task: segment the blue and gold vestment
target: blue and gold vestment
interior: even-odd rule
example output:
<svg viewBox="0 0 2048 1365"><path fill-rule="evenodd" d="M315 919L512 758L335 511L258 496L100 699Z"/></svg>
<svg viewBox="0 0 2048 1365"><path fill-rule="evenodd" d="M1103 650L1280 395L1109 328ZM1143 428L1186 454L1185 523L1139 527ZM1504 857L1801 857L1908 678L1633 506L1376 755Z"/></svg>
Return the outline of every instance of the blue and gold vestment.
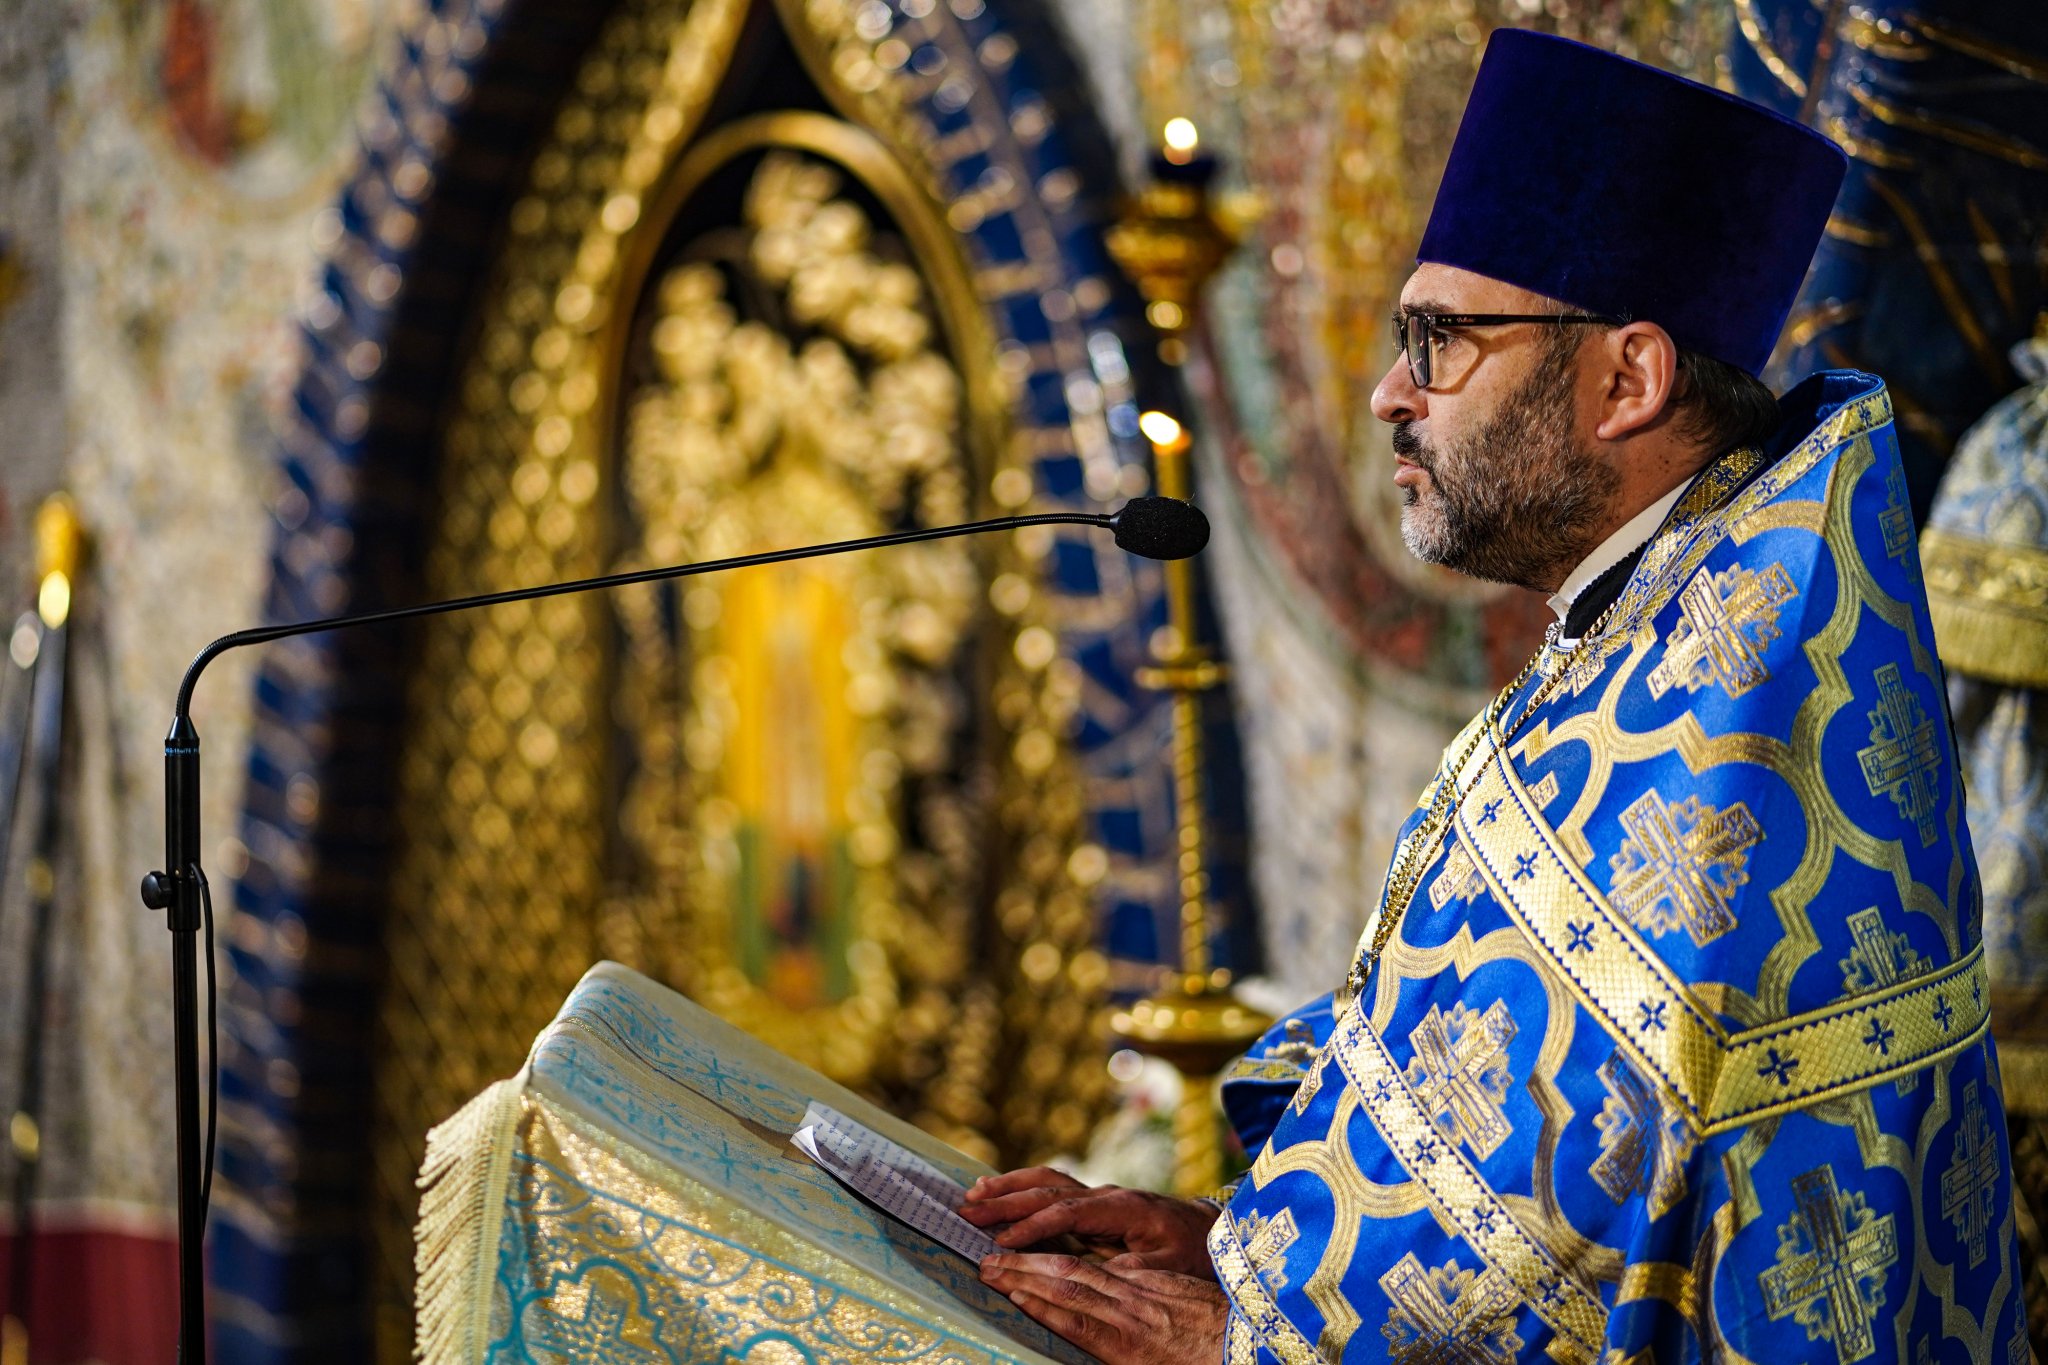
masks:
<svg viewBox="0 0 2048 1365"><path fill-rule="evenodd" d="M1786 396L1787 428L1764 449L1732 451L1697 478L1649 545L1607 619L1573 649L1550 646L1493 726L1480 719L1447 749L1446 767L1469 746L1447 832L1372 976L1281 1023L1226 1078L1225 1102L1256 1160L1213 1230L1210 1247L1231 1303L1229 1361L1578 1362L1721 1360L2013 1365L2027 1360L2004 1116L1981 953L1978 885L1887 394L1872 376L1834 371Z"/></svg>

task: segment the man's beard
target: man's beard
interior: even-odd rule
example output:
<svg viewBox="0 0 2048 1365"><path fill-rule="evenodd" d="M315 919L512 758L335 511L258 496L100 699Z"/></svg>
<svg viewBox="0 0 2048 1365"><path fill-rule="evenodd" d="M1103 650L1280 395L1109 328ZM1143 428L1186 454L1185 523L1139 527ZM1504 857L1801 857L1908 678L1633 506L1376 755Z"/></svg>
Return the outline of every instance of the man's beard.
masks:
<svg viewBox="0 0 2048 1365"><path fill-rule="evenodd" d="M1574 352L1561 348L1546 355L1522 386L1473 435L1443 446L1426 445L1407 422L1396 423L1391 441L1397 454L1426 470L1432 490L1425 498L1416 487L1405 487L1401 526L1404 542L1415 557L1472 577L1539 590L1552 583L1594 547L1592 537L1608 512L1620 482L1618 473L1575 442L1572 385Z"/></svg>

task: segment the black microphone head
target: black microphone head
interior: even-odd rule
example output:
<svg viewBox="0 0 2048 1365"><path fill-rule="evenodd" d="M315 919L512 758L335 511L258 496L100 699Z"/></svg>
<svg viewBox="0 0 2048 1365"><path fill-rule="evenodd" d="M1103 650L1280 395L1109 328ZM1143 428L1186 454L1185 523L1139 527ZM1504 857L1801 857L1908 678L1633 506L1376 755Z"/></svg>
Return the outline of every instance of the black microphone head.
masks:
<svg viewBox="0 0 2048 1365"><path fill-rule="evenodd" d="M1188 558L1201 551L1208 542L1211 530L1206 516L1192 503L1168 497L1153 496L1133 499L1111 517L1110 524L1117 545L1128 552L1158 560L1176 560Z"/></svg>

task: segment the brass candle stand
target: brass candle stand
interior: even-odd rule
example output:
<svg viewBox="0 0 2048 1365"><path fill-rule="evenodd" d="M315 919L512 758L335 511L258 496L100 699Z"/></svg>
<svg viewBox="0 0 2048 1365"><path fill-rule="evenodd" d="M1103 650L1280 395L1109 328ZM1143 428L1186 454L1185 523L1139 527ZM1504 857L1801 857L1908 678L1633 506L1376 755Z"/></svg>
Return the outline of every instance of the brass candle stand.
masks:
<svg viewBox="0 0 2048 1365"><path fill-rule="evenodd" d="M1175 984L1118 1012L1112 1019L1113 1032L1135 1049L1164 1059L1179 1071L1183 1085L1174 1121L1174 1190L1183 1195L1207 1195L1222 1181L1223 1149L1213 1086L1224 1067L1256 1041L1273 1020L1238 998L1230 988L1230 972L1212 964L1209 880L1205 862L1201 696L1225 681L1226 669L1196 639L1192 564L1182 560L1165 565L1168 624L1154 639L1155 665L1138 672L1140 685L1171 693L1181 969ZM1188 438L1177 422L1162 412L1147 412L1141 426L1154 447L1157 492L1184 500L1188 495Z"/></svg>
<svg viewBox="0 0 2048 1365"><path fill-rule="evenodd" d="M1213 964L1202 785L1201 696L1225 681L1226 668L1197 642L1192 565L1182 560L1164 565L1168 623L1154 639L1155 664L1137 673L1139 684L1171 694L1181 941L1181 972L1169 986L1116 1013L1110 1022L1117 1037L1136 1050L1166 1060L1179 1072L1184 1086L1174 1119L1174 1190L1184 1196L1207 1195L1222 1181L1223 1145L1214 1087L1222 1070L1270 1027L1271 1017L1240 1000L1230 988L1230 972ZM1160 335L1160 359L1177 366L1186 358L1185 333L1192 325L1202 288L1237 245L1237 234L1216 215L1208 194L1217 163L1199 152L1198 132L1189 120L1177 117L1165 125L1160 149L1151 160L1152 177L1105 236L1107 248L1147 301L1147 318ZM1151 411L1139 423L1153 448L1156 493L1186 500L1190 490L1190 439L1180 423L1164 412Z"/></svg>
<svg viewBox="0 0 2048 1365"><path fill-rule="evenodd" d="M1239 229L1218 213L1209 190L1218 168L1215 159L1199 150L1199 136L1191 120L1176 117L1165 125L1161 146L1151 159L1149 182L1129 201L1105 235L1106 248L1147 301L1147 319L1160 335L1159 356L1171 366L1186 360L1185 334L1193 322L1202 289L1238 245Z"/></svg>

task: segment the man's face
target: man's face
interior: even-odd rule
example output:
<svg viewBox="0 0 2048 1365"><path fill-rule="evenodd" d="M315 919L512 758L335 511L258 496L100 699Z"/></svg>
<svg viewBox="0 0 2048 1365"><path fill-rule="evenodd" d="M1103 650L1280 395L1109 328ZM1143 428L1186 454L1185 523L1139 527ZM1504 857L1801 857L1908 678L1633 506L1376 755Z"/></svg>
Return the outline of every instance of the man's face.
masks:
<svg viewBox="0 0 2048 1365"><path fill-rule="evenodd" d="M1374 415L1392 424L1397 484L1403 489L1402 534L1411 554L1470 576L1549 592L1596 543L1618 491L1619 477L1582 432L1580 356L1594 329L1538 323L1440 329L1429 390L1415 387L1406 359L1398 355L1372 395ZM1402 292L1402 310L1438 313L1532 314L1570 311L1565 306L1523 289L1452 267L1428 264L1419 267Z"/></svg>

